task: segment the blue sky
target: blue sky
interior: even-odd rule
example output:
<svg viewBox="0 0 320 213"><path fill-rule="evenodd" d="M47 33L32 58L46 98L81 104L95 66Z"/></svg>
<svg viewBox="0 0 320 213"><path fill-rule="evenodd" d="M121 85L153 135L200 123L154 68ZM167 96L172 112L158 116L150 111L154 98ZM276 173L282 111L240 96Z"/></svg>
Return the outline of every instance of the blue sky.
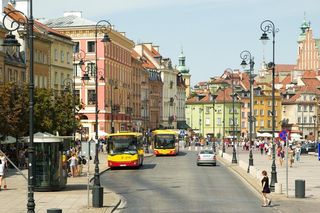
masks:
<svg viewBox="0 0 320 213"><path fill-rule="evenodd" d="M306 20L311 22L311 26L315 37L320 39L320 5L319 0L203 0L81 0L57 0L53 1L33 0L34 14L35 18L52 18L62 16L64 11L83 11L83 17L95 21L105 19L110 21L118 31L123 32L132 40L136 42L152 42L160 47L160 53L165 57L170 57L174 64L178 64L178 56L182 46L186 57L186 65L190 68L192 85L200 81L207 81L210 77L222 75L225 68L242 69L239 64L241 63L240 52L244 50L249 50L255 58L255 73L258 70L264 57L267 62L272 61L272 46L271 42L264 47L259 40L261 34L260 23L268 18L274 22L279 31L276 35L276 56L275 63L292 64L296 62L297 54L297 39L300 32L300 26L306 13Z"/></svg>

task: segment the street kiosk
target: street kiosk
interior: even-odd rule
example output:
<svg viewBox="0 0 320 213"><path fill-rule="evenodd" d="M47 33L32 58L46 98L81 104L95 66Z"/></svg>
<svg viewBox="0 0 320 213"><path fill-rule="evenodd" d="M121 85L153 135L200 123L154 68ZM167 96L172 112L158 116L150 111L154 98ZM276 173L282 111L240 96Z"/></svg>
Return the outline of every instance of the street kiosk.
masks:
<svg viewBox="0 0 320 213"><path fill-rule="evenodd" d="M34 187L35 191L53 191L60 190L66 186L67 180L67 171L63 164L62 160L63 150L63 141L62 137L57 136L47 133L39 133L34 134L34 159L35 157L34 174L35 180Z"/></svg>

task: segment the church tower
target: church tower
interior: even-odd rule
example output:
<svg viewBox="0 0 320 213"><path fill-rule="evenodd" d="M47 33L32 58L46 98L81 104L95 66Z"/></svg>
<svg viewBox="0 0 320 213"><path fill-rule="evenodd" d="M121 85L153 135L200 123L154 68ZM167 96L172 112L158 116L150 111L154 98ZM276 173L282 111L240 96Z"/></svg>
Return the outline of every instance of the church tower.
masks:
<svg viewBox="0 0 320 213"><path fill-rule="evenodd" d="M188 98L190 94L190 82L191 76L189 72L189 70L185 65L186 58L183 53L183 50L181 50L181 52L179 56L179 64L177 68L178 71L182 74L182 78L184 79L186 87L186 98Z"/></svg>

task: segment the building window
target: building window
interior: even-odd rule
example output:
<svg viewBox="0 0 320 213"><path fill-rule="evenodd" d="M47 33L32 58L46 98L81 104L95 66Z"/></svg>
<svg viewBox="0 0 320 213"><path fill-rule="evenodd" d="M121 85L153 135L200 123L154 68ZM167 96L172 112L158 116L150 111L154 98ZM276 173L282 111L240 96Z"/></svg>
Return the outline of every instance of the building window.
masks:
<svg viewBox="0 0 320 213"><path fill-rule="evenodd" d="M260 120L260 126L263 127L264 125L264 120Z"/></svg>
<svg viewBox="0 0 320 213"><path fill-rule="evenodd" d="M56 48L54 51L54 60L57 61L58 61L58 50Z"/></svg>
<svg viewBox="0 0 320 213"><path fill-rule="evenodd" d="M88 41L87 44L87 52L93 53L94 51L95 53L95 42L93 41Z"/></svg>
<svg viewBox="0 0 320 213"><path fill-rule="evenodd" d="M61 60L62 64L64 61L64 51L62 49L60 54Z"/></svg>
<svg viewBox="0 0 320 213"><path fill-rule="evenodd" d="M74 42L73 51L73 53L78 53L80 49L80 43L78 42Z"/></svg>
<svg viewBox="0 0 320 213"><path fill-rule="evenodd" d="M210 107L206 107L205 109L205 113L208 114L210 113Z"/></svg>
<svg viewBox="0 0 320 213"><path fill-rule="evenodd" d="M307 117L303 117L303 123L307 123Z"/></svg>
<svg viewBox="0 0 320 213"><path fill-rule="evenodd" d="M264 105L264 101L262 99L260 102L261 105Z"/></svg>
<svg viewBox="0 0 320 213"><path fill-rule="evenodd" d="M262 108L260 111L260 116L264 116L264 110Z"/></svg>
<svg viewBox="0 0 320 213"><path fill-rule="evenodd" d="M302 109L301 105L298 105L298 112L301 112L302 110Z"/></svg>
<svg viewBox="0 0 320 213"><path fill-rule="evenodd" d="M254 111L254 115L257 116L258 114L258 110L256 108Z"/></svg>
<svg viewBox="0 0 320 213"><path fill-rule="evenodd" d="M272 127L271 126L271 120L268 120L268 128Z"/></svg>
<svg viewBox="0 0 320 213"><path fill-rule="evenodd" d="M70 54L70 52L67 52L67 64L70 64L71 59Z"/></svg>
<svg viewBox="0 0 320 213"><path fill-rule="evenodd" d="M221 118L217 118L217 125L221 125L222 121L221 123Z"/></svg>
<svg viewBox="0 0 320 213"><path fill-rule="evenodd" d="M307 105L304 105L303 108L304 108L304 112L307 112Z"/></svg>
<svg viewBox="0 0 320 213"><path fill-rule="evenodd" d="M301 117L298 117L298 123L301 123Z"/></svg>
<svg viewBox="0 0 320 213"><path fill-rule="evenodd" d="M309 111L311 112L315 111L313 109L313 106L311 104L309 107Z"/></svg>
<svg viewBox="0 0 320 213"><path fill-rule="evenodd" d="M268 116L272 116L272 111L270 110L268 110Z"/></svg>
<svg viewBox="0 0 320 213"><path fill-rule="evenodd" d="M88 105L94 105L96 102L95 94L95 90L88 90L88 94L87 92L88 98Z"/></svg>
<svg viewBox="0 0 320 213"><path fill-rule="evenodd" d="M272 105L272 101L268 100L268 106L271 106Z"/></svg>
<svg viewBox="0 0 320 213"><path fill-rule="evenodd" d="M205 121L205 125L208 126L210 125L210 118L206 118Z"/></svg>

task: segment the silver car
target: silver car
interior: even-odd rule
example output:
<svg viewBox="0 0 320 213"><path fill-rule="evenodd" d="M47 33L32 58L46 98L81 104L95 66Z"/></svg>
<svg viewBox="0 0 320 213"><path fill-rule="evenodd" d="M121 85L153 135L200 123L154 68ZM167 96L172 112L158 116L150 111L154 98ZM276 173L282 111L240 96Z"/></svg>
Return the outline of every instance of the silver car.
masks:
<svg viewBox="0 0 320 213"><path fill-rule="evenodd" d="M197 164L198 166L204 164L210 164L214 166L216 166L216 156L214 152L212 151L214 150L204 149L206 150L202 150L198 153L197 158Z"/></svg>

